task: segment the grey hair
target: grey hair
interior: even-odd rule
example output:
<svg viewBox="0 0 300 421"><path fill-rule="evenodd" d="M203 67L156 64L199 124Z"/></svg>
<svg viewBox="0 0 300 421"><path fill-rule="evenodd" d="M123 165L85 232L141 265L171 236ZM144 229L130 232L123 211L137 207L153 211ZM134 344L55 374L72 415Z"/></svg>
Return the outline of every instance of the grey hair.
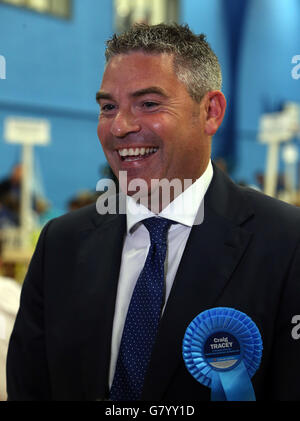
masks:
<svg viewBox="0 0 300 421"><path fill-rule="evenodd" d="M114 34L112 38L107 41L105 55L107 63L113 57L119 54L125 54L134 51L142 51L149 54L159 54L163 53L174 54L174 71L180 81L184 83L190 95L196 102L200 102L204 95L208 92L214 90L221 90L222 86L222 75L220 65L217 57L206 40L206 36L203 34L197 35L192 32L188 25L173 24L169 25L165 24L151 25L141 23L135 24L127 31L119 35Z"/></svg>

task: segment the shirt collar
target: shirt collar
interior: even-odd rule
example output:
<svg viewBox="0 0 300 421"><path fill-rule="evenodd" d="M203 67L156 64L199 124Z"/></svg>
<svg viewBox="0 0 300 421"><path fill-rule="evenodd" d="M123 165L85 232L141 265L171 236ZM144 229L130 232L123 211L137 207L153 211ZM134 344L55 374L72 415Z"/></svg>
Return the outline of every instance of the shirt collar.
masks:
<svg viewBox="0 0 300 421"><path fill-rule="evenodd" d="M210 160L209 163L204 173L190 186L157 215L141 204L137 204L135 200L129 196L126 196L127 233L129 233L134 226L143 220L150 217L157 216L163 217L187 226L192 227L198 210L211 181L213 176L213 168Z"/></svg>

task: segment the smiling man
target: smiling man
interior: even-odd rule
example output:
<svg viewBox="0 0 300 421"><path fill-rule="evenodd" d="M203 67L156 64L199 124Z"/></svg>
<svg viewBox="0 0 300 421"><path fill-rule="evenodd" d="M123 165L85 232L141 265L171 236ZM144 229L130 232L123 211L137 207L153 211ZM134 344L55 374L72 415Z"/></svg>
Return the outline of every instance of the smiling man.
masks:
<svg viewBox="0 0 300 421"><path fill-rule="evenodd" d="M193 378L186 368L182 353L182 343L187 327L198 314L215 307L228 307L245 313L256 325L262 338L263 348L261 363L252 379L256 400L300 400L300 371L298 362L300 343L291 334L295 315L299 314L300 278L300 213L298 209L249 189L237 186L210 161L212 139L224 117L226 102L221 90L221 73L218 61L203 35L194 35L187 26L161 24L154 26L140 24L108 41L106 55L107 63L100 89L96 96L100 109L98 135L109 164L117 177L126 174L126 182L120 185L125 194L126 212L100 214L94 205L50 221L43 230L23 286L21 302L10 344L7 363L8 396L10 400L105 400L194 401L211 400L210 389ZM168 201L159 193L155 209L150 205L163 180L171 187L176 179L181 185L181 190L171 194ZM144 202L137 200L133 186L142 186L142 195L152 200ZM224 341L232 337L231 332L221 332ZM204 218L199 224L197 215L204 208ZM236 383L234 387L238 389L244 385Z"/></svg>
<svg viewBox="0 0 300 421"><path fill-rule="evenodd" d="M165 53L159 54L151 54L139 51L133 51L129 53L113 56L109 61L105 71L101 88L97 96L101 110L98 128L98 135L107 158L114 172L127 171L128 182L135 178L141 178L146 181L150 191L150 181L155 178L171 180L177 178L181 180L190 179L194 182L203 174L209 162L211 146L211 137L216 131L222 120L225 109L225 98L220 91L210 91L202 101L196 101L190 96L184 83L180 81L174 71L174 55Z"/></svg>
<svg viewBox="0 0 300 421"><path fill-rule="evenodd" d="M122 36L111 41L106 52L107 63L100 91L95 95L101 110L98 128L98 135L107 159L116 175L126 170L127 193L131 194L128 185L132 180L143 179L147 186L147 194L151 196L155 187L153 180L180 180L184 191L184 180L196 181L205 171L209 164L211 148L211 138L221 123L225 112L226 102L221 90L221 73L218 60L205 41L203 36L195 37L192 44L188 45L189 30L181 28L187 39L178 45L159 47L157 51L152 51L153 45L141 33L141 44L137 46L124 47ZM210 75L203 85L198 82L207 74ZM164 34L172 39L172 31ZM160 27L161 36L165 27ZM177 37L174 30L174 41Z"/></svg>

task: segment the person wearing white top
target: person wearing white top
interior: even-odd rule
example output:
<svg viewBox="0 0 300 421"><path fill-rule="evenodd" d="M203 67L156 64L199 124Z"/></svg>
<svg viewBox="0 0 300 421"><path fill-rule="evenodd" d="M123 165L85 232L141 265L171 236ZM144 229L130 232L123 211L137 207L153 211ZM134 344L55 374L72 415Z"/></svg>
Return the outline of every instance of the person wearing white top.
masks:
<svg viewBox="0 0 300 421"><path fill-rule="evenodd" d="M11 278L0 276L0 374L0 401L6 401L7 397L6 386L6 360L9 340L13 327L18 309L21 289L21 285Z"/></svg>

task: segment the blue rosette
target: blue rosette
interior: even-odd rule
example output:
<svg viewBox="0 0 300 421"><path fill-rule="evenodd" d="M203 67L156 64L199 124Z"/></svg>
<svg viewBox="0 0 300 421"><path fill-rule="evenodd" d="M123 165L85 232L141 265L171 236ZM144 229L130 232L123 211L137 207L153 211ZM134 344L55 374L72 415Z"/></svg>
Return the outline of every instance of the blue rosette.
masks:
<svg viewBox="0 0 300 421"><path fill-rule="evenodd" d="M217 307L200 313L190 324L185 333L183 343L183 356L187 369L197 381L211 389L211 401L255 401L255 395L251 381L251 379L260 365L263 347L260 333L256 325L249 316L233 308Z"/></svg>

